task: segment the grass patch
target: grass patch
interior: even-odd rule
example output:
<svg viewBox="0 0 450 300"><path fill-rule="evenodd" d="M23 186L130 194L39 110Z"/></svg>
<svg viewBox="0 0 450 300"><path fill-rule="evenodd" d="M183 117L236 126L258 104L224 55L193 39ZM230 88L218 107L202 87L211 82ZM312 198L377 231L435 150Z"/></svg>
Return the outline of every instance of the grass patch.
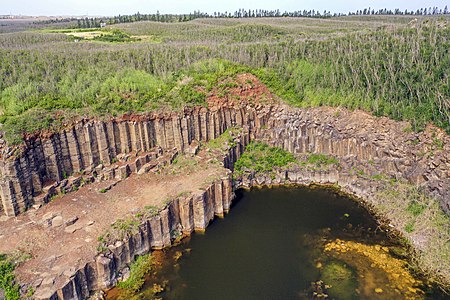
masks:
<svg viewBox="0 0 450 300"><path fill-rule="evenodd" d="M143 215L136 214L136 215L126 219L119 219L112 224L110 230L99 236L97 239L99 243L96 250L100 253L106 252L108 250L108 246L114 242L120 240L124 240L125 238L137 233L139 229L139 225L141 224L141 218Z"/></svg>
<svg viewBox="0 0 450 300"><path fill-rule="evenodd" d="M380 173L379 174L375 174L369 177L372 179L378 181L389 179L387 178L389 177L384 174Z"/></svg>
<svg viewBox="0 0 450 300"><path fill-rule="evenodd" d="M168 168L163 170L164 175L165 174L184 174L189 175L200 167L204 167L199 164L199 160L197 157L185 154L186 155L179 155L175 158L173 162Z"/></svg>
<svg viewBox="0 0 450 300"><path fill-rule="evenodd" d="M146 275L152 270L152 265L151 254L140 256L130 265L130 277L126 280L118 283L117 286L122 289L125 289L132 293L138 292L144 284Z"/></svg>
<svg viewBox="0 0 450 300"><path fill-rule="evenodd" d="M414 223L412 222L408 222L405 226L405 228L404 228L407 233L412 233L414 230Z"/></svg>
<svg viewBox="0 0 450 300"><path fill-rule="evenodd" d="M413 200L408 206L406 210L409 213L415 217L416 217L423 213L426 208L426 205L424 204L419 203L415 200Z"/></svg>
<svg viewBox="0 0 450 300"><path fill-rule="evenodd" d="M119 219L111 225L111 227L118 238L118 239L122 239L125 237L137 232L140 223L138 220L130 219Z"/></svg>
<svg viewBox="0 0 450 300"><path fill-rule="evenodd" d="M271 147L265 143L257 142L252 142L246 147L246 151L242 155L237 161L234 166L234 174L237 176L243 175L242 174L247 171L254 171L258 173L268 172L272 172L275 167L282 167L286 166L290 163L296 162L295 157L290 153L280 148L276 147Z"/></svg>
<svg viewBox="0 0 450 300"><path fill-rule="evenodd" d="M159 214L160 209L156 206L150 205L151 206L146 206L144 207L143 216L147 217L153 217Z"/></svg>
<svg viewBox="0 0 450 300"><path fill-rule="evenodd" d="M110 32L106 32L92 38L92 40L96 41L112 43L126 43L138 41L141 39L133 37L120 30L116 29L115 29Z"/></svg>
<svg viewBox="0 0 450 300"><path fill-rule="evenodd" d="M438 150L443 150L444 148L444 142L441 140L437 138L434 138L433 141L433 145L437 147Z"/></svg>
<svg viewBox="0 0 450 300"><path fill-rule="evenodd" d="M100 235L97 239L99 243L97 247L97 252L102 253L106 252L108 249L107 247L109 235L111 235L108 233L104 235Z"/></svg>
<svg viewBox="0 0 450 300"><path fill-rule="evenodd" d="M141 209L135 214L124 219L118 219L111 225L110 229L103 234L98 237L97 239L99 243L97 247L97 251L101 253L108 250L108 246L116 241L123 240L128 237L139 232L139 228L143 221L151 218L158 215L161 209L157 206L149 205Z"/></svg>
<svg viewBox="0 0 450 300"><path fill-rule="evenodd" d="M320 154L309 154L306 160L306 163L312 165L314 165L319 168L322 167L334 164L339 164L339 162L337 158L324 154Z"/></svg>

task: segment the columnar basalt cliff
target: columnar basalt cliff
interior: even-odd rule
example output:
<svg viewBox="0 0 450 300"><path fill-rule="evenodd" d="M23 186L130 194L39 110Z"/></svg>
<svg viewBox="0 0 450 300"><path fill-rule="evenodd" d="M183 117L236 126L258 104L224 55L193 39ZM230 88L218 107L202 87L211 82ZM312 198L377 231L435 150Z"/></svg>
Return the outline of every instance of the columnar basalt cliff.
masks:
<svg viewBox="0 0 450 300"><path fill-rule="evenodd" d="M173 241L182 235L188 235L194 231L204 231L215 216L220 216L229 211L233 195L231 172L225 176L208 185L205 189L199 190L197 192L174 199L163 208L156 216L142 221L135 233L129 235L125 238L114 242L94 259L78 270L58 287L47 289L38 289L35 295L35 299L86 299L94 290L112 288L120 277L120 271L127 267L134 260L136 256L148 253L153 249L159 249L171 246Z"/></svg>
<svg viewBox="0 0 450 300"><path fill-rule="evenodd" d="M322 108L312 109L296 109L285 106L267 106L261 105L229 106L225 105L211 109L199 108L186 110L179 114L156 114L140 116L129 116L119 120L103 121L82 120L77 124L47 138L41 137L30 138L21 150L4 148L0 165L0 184L3 213L9 216L14 216L38 203L44 202L51 186L78 172L90 172L100 164L108 166L121 154L132 152L145 152L157 146L167 149L177 148L181 152L194 140L207 141L215 138L232 126L249 126L251 136L268 141L272 144L296 153L306 152L331 154L338 157L375 164L382 173L406 179L413 183L423 185L440 199L444 210L450 212L450 165L448 136L436 129L417 134L403 132L408 125L383 118L376 118L361 112L340 111L338 116L335 109ZM440 142L438 147L432 144L437 138Z"/></svg>
<svg viewBox="0 0 450 300"><path fill-rule="evenodd" d="M442 207L448 212L450 208L450 157L449 137L435 127L418 134L405 131L409 124L371 116L365 113L327 108L300 109L282 105L240 104L227 103L206 108L187 109L181 113L127 116L109 121L84 120L58 133L30 138L21 150L4 148L2 153L0 186L4 214L14 216L34 205L47 202L54 192L55 185L61 187L78 180L80 173L88 175L96 172L106 179L142 169L163 153L190 152L198 145L198 141L207 141L219 137L227 128L238 127L244 128L235 142L222 157L224 167L232 171L234 164L251 140L261 140L294 153L326 153L337 157L343 162L342 168L324 171L288 170L277 173L276 178L266 177L246 177L232 185L231 173L208 185L204 190L174 199L156 216L142 221L137 231L124 239L111 242L107 249L77 270L63 281L36 289L36 299L84 299L93 291L111 287L117 282L121 270L134 260L135 256L147 253L152 249L168 247L179 234L189 234L195 230L204 230L214 216L221 216L230 209L233 188L260 184L313 183L337 183L346 191L369 200L373 199L375 187L361 182L349 171L354 167L368 174L380 173L421 185L441 200ZM136 160L117 165L130 152L135 153Z"/></svg>
<svg viewBox="0 0 450 300"><path fill-rule="evenodd" d="M24 147L20 149L4 148L0 165L0 184L3 212L9 216L17 215L37 203L42 202L50 187L56 182L60 182L71 174L91 172L98 165L109 165L116 160L118 155L131 152L144 152L149 151L157 145L165 149L177 148L181 152L194 140L205 141L216 138L229 127L239 125L252 124L255 117L256 109L219 107L221 108L208 110L204 108L191 109L179 114L155 114L143 116L133 116L125 117L119 120L104 121L82 120L77 124L58 133L52 134L48 137L34 137L29 139Z"/></svg>
<svg viewBox="0 0 450 300"><path fill-rule="evenodd" d="M349 167L353 163L357 163L367 175L373 173L375 169L378 174L384 174L399 179L405 179L410 182L422 186L441 201L441 207L450 214L450 139L443 131L432 127L421 133L408 133L409 124L405 122L399 122L384 118L376 118L366 113L360 112L351 112L329 108L301 109L293 109L284 107L273 110L264 127L257 129L257 138L264 140L273 145L294 153L321 153L333 155L349 162Z"/></svg>
<svg viewBox="0 0 450 300"><path fill-rule="evenodd" d="M126 268L134 261L136 256L148 253L154 249L160 249L171 246L174 241L178 238L192 234L194 231L201 232L205 231L210 222L216 217L222 217L229 212L234 195L233 189L232 172L228 170L225 175L211 183L207 184L207 186L187 195L182 195L172 200L153 217L142 220L138 228L121 240L111 241L105 250L98 254L93 260L74 272L66 281L57 286L37 288L35 299L85 299L94 291L113 287L121 277L121 271ZM231 167L244 151L245 147L250 141L249 128L243 125L243 130L235 139L235 144L226 151L221 158L223 164Z"/></svg>

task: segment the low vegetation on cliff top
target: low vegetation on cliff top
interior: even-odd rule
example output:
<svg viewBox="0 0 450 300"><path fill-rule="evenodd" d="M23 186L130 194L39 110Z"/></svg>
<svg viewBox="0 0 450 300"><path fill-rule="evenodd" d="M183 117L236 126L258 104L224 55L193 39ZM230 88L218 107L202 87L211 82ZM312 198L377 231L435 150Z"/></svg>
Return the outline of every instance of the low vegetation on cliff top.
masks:
<svg viewBox="0 0 450 300"><path fill-rule="evenodd" d="M9 142L20 143L22 133L56 126L70 115L119 115L125 112L143 112L163 107L174 109L187 105L204 105L205 92L221 78L244 71L254 73L275 93L291 104L301 106L334 105L352 109L359 108L396 119L411 120L414 129L421 129L427 123L431 122L450 132L450 92L448 88L449 38L448 16L437 18L394 18L385 17L313 20L282 18L239 20L208 19L176 24L164 24L152 22L139 22L107 28L113 33L115 28L121 37L142 36L142 41L135 43L101 43L93 41L76 42L64 33L41 31L0 34L0 120ZM162 43L156 44L143 38L152 34ZM105 34L102 39L111 38Z"/></svg>
<svg viewBox="0 0 450 300"><path fill-rule="evenodd" d="M55 130L79 115L94 117L99 116L119 116L123 114L132 112L137 113L163 109L167 110L179 110L187 106L206 106L206 98L209 92L222 80L245 70L245 68L225 61L217 60L206 60L192 65L188 68L163 77L150 74L144 71L126 68L101 81L95 78L96 71L89 75L77 74L79 82L75 83L70 80L62 82L55 92L42 98L36 95L32 96L27 92L34 93L34 86L28 86L25 90L17 89L8 89L2 93L0 101L0 108L3 104L3 114L0 118L0 122L4 122L5 137L12 144L21 143L24 133L32 133L42 130ZM80 85L80 90L74 91L72 84Z"/></svg>
<svg viewBox="0 0 450 300"><path fill-rule="evenodd" d="M215 139L211 140L207 143L207 147L213 149L227 150L228 149L235 146L236 144L235 140L240 133L242 132L242 128L236 127L231 127L233 128L228 128L225 132Z"/></svg>

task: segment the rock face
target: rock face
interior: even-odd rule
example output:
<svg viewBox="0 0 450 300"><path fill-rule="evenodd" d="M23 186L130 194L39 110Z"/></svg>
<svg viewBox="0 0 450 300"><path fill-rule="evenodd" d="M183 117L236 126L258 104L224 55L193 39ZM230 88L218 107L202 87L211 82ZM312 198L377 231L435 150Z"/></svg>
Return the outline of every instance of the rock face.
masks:
<svg viewBox="0 0 450 300"><path fill-rule="evenodd" d="M183 196L173 200L155 216L143 221L139 226L136 232L128 236L121 241L117 241L108 246L107 250L97 256L94 260L75 272L61 287L52 286L47 289L39 288L34 296L37 299L87 299L91 292L100 289L112 288L118 281L119 272L129 266L136 256L148 253L153 249L159 249L170 246L177 236L190 234L194 231L204 231L212 219L216 216L221 216L229 210L233 196L231 171L228 175L213 182L204 189L192 194Z"/></svg>
<svg viewBox="0 0 450 300"><path fill-rule="evenodd" d="M0 183L3 212L8 215L15 215L54 193L64 181L73 182L77 176L66 177L83 169L92 172L102 169L101 177L110 178L126 176L131 172L146 172L154 167L155 158L166 152L170 159L177 150L195 154L199 142L216 138L228 128L235 126L243 127L243 133L223 157L223 166L231 170L227 176L210 183L205 189L173 199L157 215L142 221L137 231L123 239L110 244L107 249L70 276L67 282L36 290L35 299L86 299L92 291L111 287L117 283L119 272L126 267L139 255L171 245L175 238L182 234L188 235L195 230L203 231L215 216L220 216L229 211L233 195L233 184L231 174L234 164L251 140L262 140L294 153L324 153L339 157L349 170L354 164L367 173L374 171L404 179L422 185L439 198L444 209L450 212L450 157L450 143L448 137L437 129L419 134L403 132L406 124L372 116L359 112L338 111L330 108L298 109L285 106L257 105L233 106L224 105L214 109L199 108L187 110L180 114L141 116L122 120L100 121L84 121L46 139L37 138L28 142L28 146L18 156L9 156L4 152L0 164L1 177ZM246 177L235 186L250 186L258 184L308 183L339 183L344 190L364 198L370 198L372 191L370 186L359 184L353 174L336 170L323 171L288 170L272 178ZM117 159L123 159L131 152L144 153L131 162L112 167ZM49 226L58 226L63 221L52 215L47 217ZM73 226L78 226L75 220Z"/></svg>
<svg viewBox="0 0 450 300"><path fill-rule="evenodd" d="M256 105L234 106L223 105L212 109L201 108L189 109L179 114L157 114L131 117L108 121L83 121L48 138L37 138L27 141L27 145L18 156L11 156L12 151L3 150L0 166L0 187L2 204L0 214L14 216L36 204L46 203L57 191L54 189L70 175L93 170L99 165L109 166L120 156L130 152L147 152L159 145L163 149L176 149L180 151L193 152L191 145L195 141L206 141L216 138L231 126L248 126L251 138L258 138L295 153L309 152L331 154L335 156L376 164L382 172L423 185L439 199L444 210L450 213L450 144L448 136L436 129L419 134L406 133L407 124L382 118L376 118L361 112L338 111L330 108L297 109L284 106ZM126 176L130 170L123 166L115 172ZM141 168L146 162L136 162L136 168ZM225 166L232 169L232 163L225 161ZM77 179L69 176L69 181ZM147 169L152 166L144 165Z"/></svg>
<svg viewBox="0 0 450 300"><path fill-rule="evenodd" d="M377 173L392 176L398 179L405 179L412 183L421 185L440 201L442 209L450 215L450 139L442 130L431 127L421 133L408 133L409 124L405 122L398 122L385 118L376 118L366 113L359 112L337 111L331 108L295 109L284 107L273 111L264 126L255 131L257 138L294 153L322 153L332 155L349 162L349 169L353 163L365 173L370 174L375 168Z"/></svg>
<svg viewBox="0 0 450 300"><path fill-rule="evenodd" d="M209 110L202 108L187 110L180 114L138 116L138 117L105 122L101 121L82 121L72 127L55 134L48 138L37 138L27 141L27 145L18 156L11 156L11 152L4 149L0 163L0 184L2 207L0 214L11 216L19 214L32 206L45 195L53 193L52 186L62 181L70 175L92 169L101 164L108 166L120 155L132 152L146 152L158 145L165 149L176 148L183 152L194 140L205 141L216 138L229 127L246 124L254 118L255 110L237 109L222 107L215 110ZM44 199L45 203L51 196Z"/></svg>

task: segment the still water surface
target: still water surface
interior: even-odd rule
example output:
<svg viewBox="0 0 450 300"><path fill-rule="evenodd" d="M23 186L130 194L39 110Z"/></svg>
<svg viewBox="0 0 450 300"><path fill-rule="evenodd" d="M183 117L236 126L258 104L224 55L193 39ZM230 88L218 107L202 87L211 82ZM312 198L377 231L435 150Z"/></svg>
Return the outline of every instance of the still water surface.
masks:
<svg viewBox="0 0 450 300"><path fill-rule="evenodd" d="M137 295L135 299L150 299L155 284L163 286L166 290L156 295L164 299L318 299L326 294L331 299L444 299L434 290L421 284L403 267L407 262L400 260L403 250L395 241L390 240L367 211L356 202L327 189L313 189L302 187L280 187L276 188L254 189L250 191L238 191L231 213L223 219L216 219L207 229L206 234L196 234L183 240L180 245L164 251L155 251L153 255L157 265L143 292ZM383 269L381 265L393 264ZM327 244L330 251L323 251Z"/></svg>

